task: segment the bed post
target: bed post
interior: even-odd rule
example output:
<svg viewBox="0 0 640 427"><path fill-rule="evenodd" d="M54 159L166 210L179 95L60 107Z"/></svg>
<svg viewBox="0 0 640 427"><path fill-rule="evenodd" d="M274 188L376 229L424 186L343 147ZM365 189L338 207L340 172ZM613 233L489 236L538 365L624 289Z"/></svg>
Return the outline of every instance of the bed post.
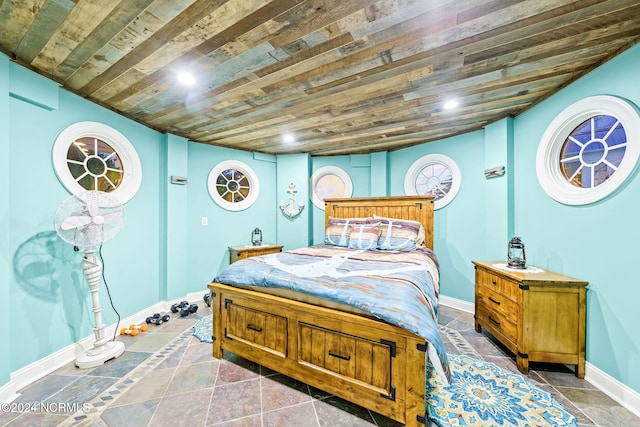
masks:
<svg viewBox="0 0 640 427"><path fill-rule="evenodd" d="M405 368L406 382L406 388L405 411L406 420L405 424L408 426L424 426L429 424L426 418L425 380L426 347L427 345L422 338L417 337L414 339L407 339L406 357L407 361Z"/></svg>
<svg viewBox="0 0 640 427"><path fill-rule="evenodd" d="M221 300L220 291L214 287L214 284L210 284L209 287L211 291L211 296L212 326L212 336L213 344L212 349L213 357L217 359L222 359L223 355L223 352L221 344L222 339L222 318L223 312L221 304Z"/></svg>

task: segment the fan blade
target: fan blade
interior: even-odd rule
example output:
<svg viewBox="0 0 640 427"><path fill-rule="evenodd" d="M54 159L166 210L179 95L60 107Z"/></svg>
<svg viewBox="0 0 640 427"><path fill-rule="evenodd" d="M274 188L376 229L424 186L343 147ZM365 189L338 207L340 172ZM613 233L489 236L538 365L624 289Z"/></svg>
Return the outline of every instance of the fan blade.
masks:
<svg viewBox="0 0 640 427"><path fill-rule="evenodd" d="M121 210L119 210L111 213L105 214L103 216L104 222L106 223L114 221L120 218L122 215L123 214Z"/></svg>
<svg viewBox="0 0 640 427"><path fill-rule="evenodd" d="M104 231L102 225L93 225L88 228L84 237L85 237L87 244L92 246L102 244L104 240Z"/></svg>
<svg viewBox="0 0 640 427"><path fill-rule="evenodd" d="M91 217L87 216L71 216L64 219L60 226L62 230L68 230L84 226L91 222Z"/></svg>
<svg viewBox="0 0 640 427"><path fill-rule="evenodd" d="M100 194L95 191L90 191L86 193L86 202L89 214L93 217L97 215L98 214L99 202L99 195Z"/></svg>

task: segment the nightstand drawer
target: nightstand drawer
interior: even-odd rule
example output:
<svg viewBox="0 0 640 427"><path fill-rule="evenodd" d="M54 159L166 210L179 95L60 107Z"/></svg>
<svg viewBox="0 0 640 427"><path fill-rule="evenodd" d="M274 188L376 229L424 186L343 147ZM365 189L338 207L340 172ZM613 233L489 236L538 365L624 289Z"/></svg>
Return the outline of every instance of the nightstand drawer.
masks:
<svg viewBox="0 0 640 427"><path fill-rule="evenodd" d="M513 301L506 296L493 290L483 285L478 286L477 300L476 303L483 305L492 310L500 314L513 323L517 325L518 311L517 303Z"/></svg>
<svg viewBox="0 0 640 427"><path fill-rule="evenodd" d="M478 269L476 271L476 284L483 285L497 293L505 296L515 302L517 302L518 298L519 288L517 283L503 278L486 270Z"/></svg>
<svg viewBox="0 0 640 427"><path fill-rule="evenodd" d="M514 348L517 341L517 324L512 321L504 315L483 305L476 305L476 311L477 321L481 323L484 327L493 332L496 332L502 335L511 342L511 344ZM505 345L510 346L506 342Z"/></svg>

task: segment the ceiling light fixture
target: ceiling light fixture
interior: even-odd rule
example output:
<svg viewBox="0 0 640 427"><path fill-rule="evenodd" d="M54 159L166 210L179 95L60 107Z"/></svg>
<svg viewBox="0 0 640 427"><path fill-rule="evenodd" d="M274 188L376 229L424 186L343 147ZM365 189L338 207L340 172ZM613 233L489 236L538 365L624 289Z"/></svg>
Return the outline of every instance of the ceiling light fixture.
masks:
<svg viewBox="0 0 640 427"><path fill-rule="evenodd" d="M295 140L294 135L290 133L287 133L283 135L283 141L286 143L293 143Z"/></svg>
<svg viewBox="0 0 640 427"><path fill-rule="evenodd" d="M193 75L189 73L185 72L181 72L177 74L177 78L179 82L185 85L190 86L195 85L196 81Z"/></svg>
<svg viewBox="0 0 640 427"><path fill-rule="evenodd" d="M445 102L443 106L445 110L451 110L457 108L459 104L457 100L449 100Z"/></svg>

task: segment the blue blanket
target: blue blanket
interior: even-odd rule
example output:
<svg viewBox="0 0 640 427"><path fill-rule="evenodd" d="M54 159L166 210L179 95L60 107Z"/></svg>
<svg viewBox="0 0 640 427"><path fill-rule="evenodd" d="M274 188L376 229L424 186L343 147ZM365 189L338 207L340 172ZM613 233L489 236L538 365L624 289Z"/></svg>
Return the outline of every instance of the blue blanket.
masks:
<svg viewBox="0 0 640 427"><path fill-rule="evenodd" d="M437 261L432 251L426 248L420 248L410 252L399 252L368 250L364 251L326 245L317 245L312 247L244 259L231 265L213 280L223 284L283 288L319 297L358 308L383 320L401 327L423 338L429 343L429 356L437 373L447 384L450 377L447 355L437 325L437 298L439 274Z"/></svg>

